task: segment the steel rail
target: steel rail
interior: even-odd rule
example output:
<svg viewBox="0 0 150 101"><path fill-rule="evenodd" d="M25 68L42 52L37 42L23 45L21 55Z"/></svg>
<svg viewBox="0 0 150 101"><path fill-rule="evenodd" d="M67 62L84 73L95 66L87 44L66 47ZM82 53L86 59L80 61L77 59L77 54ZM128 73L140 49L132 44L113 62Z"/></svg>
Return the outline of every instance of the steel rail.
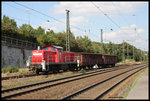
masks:
<svg viewBox="0 0 150 101"><path fill-rule="evenodd" d="M34 89L27 91L21 92L14 94L3 97L2 98L4 99L9 98L20 95L35 91L50 87L66 83L81 79L89 77L96 75L110 72L120 69L127 68L125 67L119 67L121 68L117 68L107 69L108 70L104 69L103 71L96 71L84 74L80 74L72 76L61 78L48 81L44 82L37 83L23 86L12 88L0 91L3 93L6 93L7 92L16 90L25 88L34 86L38 85L52 82L60 80L62 80L74 77L83 76L83 77L73 79L66 81L65 81L58 83L42 87ZM84 75L88 75L89 76L84 76ZM93 74L94 73L96 74ZM92 75L89 75L90 74Z"/></svg>
<svg viewBox="0 0 150 101"><path fill-rule="evenodd" d="M38 74L40 75L35 74L31 74L29 75L22 75L14 76L2 77L1 80L6 80L18 78L30 77L35 76L39 76L44 75L46 74ZM114 68L118 68L119 67L120 69L120 66L128 66L130 65L119 65L119 66L111 67ZM140 65L138 64L133 64L136 65ZM50 74L52 73L48 74L48 75L52 75ZM103 67L102 69L104 69ZM99 69L99 68L98 67L98 69ZM106 68L105 67L105 69L106 69Z"/></svg>
<svg viewBox="0 0 150 101"><path fill-rule="evenodd" d="M117 83L111 87L101 94L97 96L94 100L97 100L104 96L106 94L114 88L127 79L136 73L144 69L145 67L142 68L133 73L129 75L125 78L121 80Z"/></svg>
<svg viewBox="0 0 150 101"><path fill-rule="evenodd" d="M30 74L32 75L22 75L14 76L2 77L1 80L6 80L18 78L30 77L35 76L39 76L35 74ZM41 76L41 75L40 74L40 76Z"/></svg>
<svg viewBox="0 0 150 101"><path fill-rule="evenodd" d="M96 75L100 74L105 73L111 72L120 69L118 68L115 69L102 72L103 71L94 71L96 72L101 72L99 73L94 74L90 75L87 74L91 74L91 73L92 72L85 74L81 74L73 76L61 78L48 81L44 82L37 83L29 85L26 85L22 87L23 86L10 89L4 90L3 89L2 93L15 90L24 88L33 86L42 84L47 83L54 81L62 80L68 78L72 78L73 77L86 75L88 75L80 78L73 79L66 81L65 81L58 83L46 86L38 88L37 88L30 90L21 92L6 96L2 97L2 99L5 99L13 97L24 94L29 93L35 91L36 91L50 87L62 84L70 82L81 79ZM121 69L124 67L120 68Z"/></svg>
<svg viewBox="0 0 150 101"><path fill-rule="evenodd" d="M100 70L102 69L95 71L90 72L83 74L79 74L71 76L69 76L65 77L52 80L45 81L37 83L30 84L22 86L11 88L0 91L3 93L10 91L11 91L24 88L34 86L43 84L52 82L56 81L63 80L75 77L87 75L94 73L100 72L108 70L112 70L113 69L114 70L126 68L127 67L118 67L120 68L116 67L117 68L110 68L104 69Z"/></svg>
<svg viewBox="0 0 150 101"><path fill-rule="evenodd" d="M26 75L20 75L14 76L2 77L1 80L6 80L18 78L30 77L35 76L48 75L50 75L54 73L50 73L48 74L38 74L40 75L34 74L32 74L28 75L30 74ZM115 67L111 67L114 68L119 67L117 66ZM103 67L103 69L104 69L104 68Z"/></svg>
<svg viewBox="0 0 150 101"><path fill-rule="evenodd" d="M129 71L129 70L121 73L106 79L97 83L93 84L85 88L81 89L81 90L79 90L69 95L67 95L67 96L63 97L61 99L58 100L67 100L70 99L75 96L77 95L80 94L91 88L92 88L109 80L121 75L136 69L143 67L143 66L138 66L138 67L134 68ZM145 65L144 65L145 66Z"/></svg>

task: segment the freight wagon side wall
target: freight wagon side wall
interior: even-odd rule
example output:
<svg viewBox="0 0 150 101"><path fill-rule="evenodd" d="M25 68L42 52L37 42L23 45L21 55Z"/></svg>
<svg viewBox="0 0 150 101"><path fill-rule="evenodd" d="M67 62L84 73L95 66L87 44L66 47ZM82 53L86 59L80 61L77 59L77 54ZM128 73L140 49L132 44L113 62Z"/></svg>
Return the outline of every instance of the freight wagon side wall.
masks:
<svg viewBox="0 0 150 101"><path fill-rule="evenodd" d="M80 62L79 61L80 66L88 66L98 64L98 65L102 65L103 63L102 59L102 55L100 54L95 54L81 53L75 53L76 57L76 60L77 58Z"/></svg>
<svg viewBox="0 0 150 101"><path fill-rule="evenodd" d="M102 59L102 55L98 54L83 54L83 58L84 56L83 60L83 64L86 65L93 65L97 64L102 65L103 63Z"/></svg>
<svg viewBox="0 0 150 101"><path fill-rule="evenodd" d="M2 45L1 46L1 67L7 67L11 66L16 67L14 66L21 67L26 67L26 61L30 55L31 57L32 55L32 50L34 49L27 49L21 48L13 47Z"/></svg>
<svg viewBox="0 0 150 101"><path fill-rule="evenodd" d="M104 64L109 65L115 64L117 61L117 56L105 55L103 55L104 63Z"/></svg>

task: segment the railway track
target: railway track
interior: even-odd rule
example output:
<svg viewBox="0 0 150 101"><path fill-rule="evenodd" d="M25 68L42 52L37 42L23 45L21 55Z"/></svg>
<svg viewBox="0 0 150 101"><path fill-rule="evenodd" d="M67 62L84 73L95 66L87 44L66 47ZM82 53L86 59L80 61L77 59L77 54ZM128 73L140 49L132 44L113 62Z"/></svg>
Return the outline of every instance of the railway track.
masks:
<svg viewBox="0 0 150 101"><path fill-rule="evenodd" d="M106 94L112 89L118 85L122 82L124 81L136 73L144 69L146 66L144 67L141 68L141 67L134 68L129 71L126 71L111 77L97 83L91 85L87 87L75 92L71 94L61 98L60 100L66 100L70 99L68 100L73 99L73 100L76 99L88 99L97 100L104 96ZM108 85L110 86L105 89L106 90L98 89L101 90L97 96L93 98L91 97L90 99L89 94L90 94L94 91L93 88L96 89L100 88L101 85L102 87L102 83L104 85ZM111 81L115 81L112 79L118 80L117 82L111 85L110 85L108 84L113 82ZM128 74L128 75L125 74L129 73ZM96 87L97 85L98 87Z"/></svg>
<svg viewBox="0 0 150 101"><path fill-rule="evenodd" d="M46 75L50 75L54 73L49 73L47 74L38 74L40 75L34 74L23 75L9 76L5 77L1 77L1 80L7 80L12 79L16 79L28 77L41 76ZM125 66L129 66L127 65L117 65L119 66L114 66L116 67ZM136 65L138 64L133 64ZM59 72L62 73L64 72ZM87 71L89 71L88 69ZM113 68L114 68L114 67L113 67Z"/></svg>
<svg viewBox="0 0 150 101"><path fill-rule="evenodd" d="M84 74L76 75L62 78L48 81L44 82L37 83L23 86L13 88L0 91L2 92L2 99L5 99L14 98L18 96L23 95L36 91L43 90L43 89L53 87L67 83L75 81L86 78L93 76L94 76L107 73L109 72L116 71L120 69L125 69L125 67L119 67L121 68L116 67L118 68L107 69L99 71L96 71Z"/></svg>

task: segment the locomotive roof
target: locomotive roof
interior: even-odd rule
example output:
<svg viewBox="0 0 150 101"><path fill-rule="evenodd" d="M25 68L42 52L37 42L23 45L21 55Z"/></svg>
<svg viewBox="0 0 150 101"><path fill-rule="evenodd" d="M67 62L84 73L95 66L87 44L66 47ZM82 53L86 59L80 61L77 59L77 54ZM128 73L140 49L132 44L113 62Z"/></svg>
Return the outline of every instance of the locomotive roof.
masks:
<svg viewBox="0 0 150 101"><path fill-rule="evenodd" d="M54 46L52 47L59 48L63 49L63 47L58 46Z"/></svg>
<svg viewBox="0 0 150 101"><path fill-rule="evenodd" d="M63 47L57 46L56 46L47 45L41 48L49 47L53 47L61 49L63 49Z"/></svg>

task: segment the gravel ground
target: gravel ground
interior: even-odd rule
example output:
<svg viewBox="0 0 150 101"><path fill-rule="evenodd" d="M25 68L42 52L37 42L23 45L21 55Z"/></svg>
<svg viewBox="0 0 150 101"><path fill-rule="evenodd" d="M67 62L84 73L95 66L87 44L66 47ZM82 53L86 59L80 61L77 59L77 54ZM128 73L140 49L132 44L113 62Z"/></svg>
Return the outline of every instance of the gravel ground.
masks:
<svg viewBox="0 0 150 101"><path fill-rule="evenodd" d="M134 81L137 76L145 70L145 69L141 71L140 71L137 73L133 75L128 79L123 82L116 87L111 90L111 91L101 98L101 100L107 100L105 99L110 100L123 100L126 95L128 92L130 87Z"/></svg>
<svg viewBox="0 0 150 101"><path fill-rule="evenodd" d="M131 68L126 68L127 69L123 69L114 71L107 73L102 74L94 76L94 77L85 78L85 79L78 80L71 82L60 85L53 87L47 88L39 91L33 92L32 93L20 96L19 96L13 99L58 99L69 94L79 90L88 86L92 84L103 80L114 75L119 74L117 73L125 71ZM130 67L132 68L134 67Z"/></svg>
<svg viewBox="0 0 150 101"><path fill-rule="evenodd" d="M39 82L50 80L59 78L67 76L75 75L76 74L81 74L79 72L75 72L67 71L69 72L65 72L57 74L51 74L47 76L48 75L34 76L32 77L18 78L6 80L2 80L1 82L2 86L1 90L2 88L2 90L15 87L20 86L21 86L34 83ZM87 72L90 71L94 71L92 70L86 70ZM118 65L118 64L115 66L121 66L123 65ZM11 74L14 75L14 73ZM127 66L126 64L125 66ZM3 76L3 73L2 74ZM15 74L16 76L16 73Z"/></svg>
<svg viewBox="0 0 150 101"><path fill-rule="evenodd" d="M68 71L70 72L59 73L61 74L52 74L47 76L47 75L36 76L30 77L21 78L17 79L3 80L1 82L2 86L1 90L2 88L2 90L15 87L20 86L21 86L34 83L40 82L44 81L51 80L67 76L78 74L81 74L78 72L74 72Z"/></svg>
<svg viewBox="0 0 150 101"><path fill-rule="evenodd" d="M95 98L100 94L101 94L105 91L110 88L114 85L119 81L126 77L128 75L129 75L135 71L137 70L135 70L130 72L129 72L117 77L112 79L97 86L91 89L90 89L87 91L83 93L81 93L81 94L74 97L73 100L76 99L74 100L81 99L90 99L91 100Z"/></svg>

